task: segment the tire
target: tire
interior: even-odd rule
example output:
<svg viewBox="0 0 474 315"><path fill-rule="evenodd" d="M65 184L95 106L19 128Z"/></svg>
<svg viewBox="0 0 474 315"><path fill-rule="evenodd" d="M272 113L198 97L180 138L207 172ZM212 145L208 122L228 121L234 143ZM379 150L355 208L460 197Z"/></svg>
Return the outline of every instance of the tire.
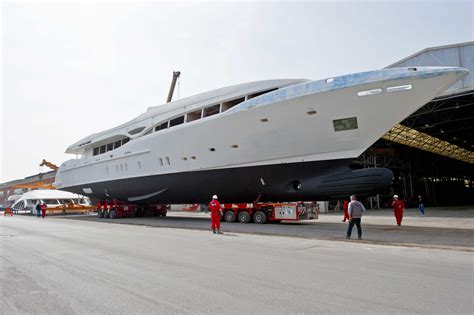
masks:
<svg viewBox="0 0 474 315"><path fill-rule="evenodd" d="M237 218L234 212L235 211L226 211L224 215L224 221L227 222L231 223L236 221Z"/></svg>
<svg viewBox="0 0 474 315"><path fill-rule="evenodd" d="M104 214L102 210L98 210L97 213L98 218L104 218Z"/></svg>
<svg viewBox="0 0 474 315"><path fill-rule="evenodd" d="M250 216L249 212L245 211L241 211L238 216L238 219L240 223L249 223L251 219L251 214Z"/></svg>
<svg viewBox="0 0 474 315"><path fill-rule="evenodd" d="M117 217L117 215L116 210L111 210L109 213L109 218L112 219L116 219Z"/></svg>
<svg viewBox="0 0 474 315"><path fill-rule="evenodd" d="M103 214L103 218L107 218L105 219L109 218L109 211L104 211Z"/></svg>
<svg viewBox="0 0 474 315"><path fill-rule="evenodd" d="M261 211L257 211L254 215L253 220L254 218L254 222L258 224L262 224L266 223L267 219L267 215L263 212Z"/></svg>

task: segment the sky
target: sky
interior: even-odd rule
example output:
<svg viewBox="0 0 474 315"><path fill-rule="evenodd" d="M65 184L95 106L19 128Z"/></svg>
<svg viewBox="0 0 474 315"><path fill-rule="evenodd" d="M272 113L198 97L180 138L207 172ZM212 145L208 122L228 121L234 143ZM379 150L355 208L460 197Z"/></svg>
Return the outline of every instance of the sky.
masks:
<svg viewBox="0 0 474 315"><path fill-rule="evenodd" d="M175 99L242 82L280 78L304 78L317 80L338 75L382 68L425 48L474 40L474 1L404 1L208 2L156 2L96 1L51 3L47 2L1 1L1 33L0 183L48 171L38 166L43 158L58 165L76 156L63 153L69 145L93 133L102 131L127 121L146 111L147 107L164 104L174 69L182 72Z"/></svg>

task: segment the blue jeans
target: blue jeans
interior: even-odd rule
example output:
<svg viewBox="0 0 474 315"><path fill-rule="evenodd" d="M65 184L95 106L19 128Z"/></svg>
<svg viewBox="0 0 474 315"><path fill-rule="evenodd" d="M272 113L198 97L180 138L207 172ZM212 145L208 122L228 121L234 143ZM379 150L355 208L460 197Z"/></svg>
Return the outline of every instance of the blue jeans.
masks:
<svg viewBox="0 0 474 315"><path fill-rule="evenodd" d="M421 214L423 215L425 214L425 210L424 205L423 203L419 203L419 207L418 207Z"/></svg>
<svg viewBox="0 0 474 315"><path fill-rule="evenodd" d="M357 227L358 235L359 237L363 237L362 236L361 219L362 218L354 218L350 220L349 223L347 231L347 236L350 237L352 232L352 230L354 226L354 223Z"/></svg>
<svg viewBox="0 0 474 315"><path fill-rule="evenodd" d="M36 210L37 217L40 217L41 215L41 210Z"/></svg>

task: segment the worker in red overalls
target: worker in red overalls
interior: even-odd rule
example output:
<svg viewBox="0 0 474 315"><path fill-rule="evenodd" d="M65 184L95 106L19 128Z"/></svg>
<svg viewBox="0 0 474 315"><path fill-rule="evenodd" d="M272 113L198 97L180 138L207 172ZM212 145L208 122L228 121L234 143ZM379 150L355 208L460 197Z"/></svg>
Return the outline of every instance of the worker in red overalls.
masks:
<svg viewBox="0 0 474 315"><path fill-rule="evenodd" d="M400 200L398 199L398 195L394 195L393 197L394 201L393 200L392 205L394 212L394 213L396 220L398 226L401 226L401 224L403 217L403 212L405 207L404 203Z"/></svg>
<svg viewBox="0 0 474 315"><path fill-rule="evenodd" d="M46 214L46 209L47 207L45 203L42 203L41 206L41 217L44 218Z"/></svg>
<svg viewBox="0 0 474 315"><path fill-rule="evenodd" d="M343 218L342 222L346 222L346 220L349 220L348 206L349 204L348 200L343 200L343 204L344 220Z"/></svg>
<svg viewBox="0 0 474 315"><path fill-rule="evenodd" d="M7 214L10 214L10 216L13 216L13 210L9 207L7 207L4 211L4 216L7 216Z"/></svg>
<svg viewBox="0 0 474 315"><path fill-rule="evenodd" d="M209 207L211 214L211 221L212 229L214 234L223 234L220 230L220 222L222 214L220 202L219 203L217 195L213 195L212 200L209 205Z"/></svg>

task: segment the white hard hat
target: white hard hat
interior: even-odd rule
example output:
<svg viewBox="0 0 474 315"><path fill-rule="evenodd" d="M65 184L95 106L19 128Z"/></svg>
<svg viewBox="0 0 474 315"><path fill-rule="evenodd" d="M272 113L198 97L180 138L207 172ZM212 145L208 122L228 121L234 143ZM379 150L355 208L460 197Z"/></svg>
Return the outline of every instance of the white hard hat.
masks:
<svg viewBox="0 0 474 315"><path fill-rule="evenodd" d="M394 195L393 198L398 198L398 195Z"/></svg>
<svg viewBox="0 0 474 315"><path fill-rule="evenodd" d="M217 195L213 195L212 198L214 199L218 199Z"/></svg>

